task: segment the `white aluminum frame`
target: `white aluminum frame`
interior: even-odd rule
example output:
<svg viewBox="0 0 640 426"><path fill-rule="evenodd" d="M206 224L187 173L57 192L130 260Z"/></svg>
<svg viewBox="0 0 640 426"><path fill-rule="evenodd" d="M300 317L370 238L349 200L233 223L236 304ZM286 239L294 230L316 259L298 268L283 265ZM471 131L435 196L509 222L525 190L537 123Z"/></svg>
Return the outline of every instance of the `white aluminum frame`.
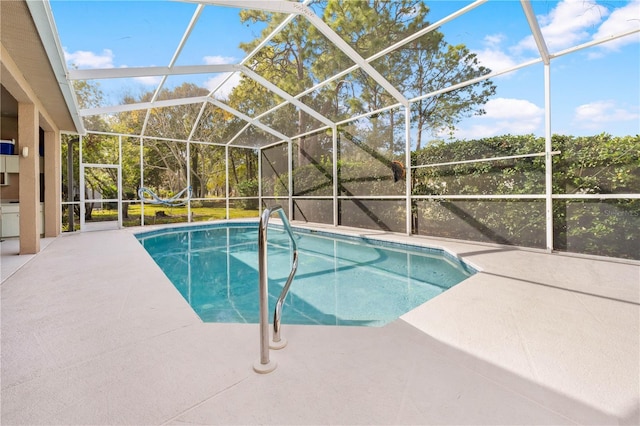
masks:
<svg viewBox="0 0 640 426"><path fill-rule="evenodd" d="M258 195L259 211L263 209L263 199L269 199L262 194L262 156L265 149L284 143L288 146L288 208L292 216L295 199L325 199L333 201L333 226L339 226L339 201L345 199L406 199L406 234L411 235L413 201L428 199L539 199L545 201L546 250L553 251L553 201L560 199L608 200L615 199L640 199L640 194L553 194L552 159L560 152L552 150L551 99L551 62L556 58L587 48L640 32L639 27L553 53L549 51L530 0L520 0L523 12L538 50L539 57L508 68L494 71L487 75L453 85L409 100L371 65L373 61L428 33L482 5L489 0L477 0L368 58L363 58L308 7L310 0L301 3L281 0L184 0L198 5L168 65L148 67L81 70L63 70L69 82L76 80L154 76L162 77L150 102L79 110L80 117L102 114L110 114L145 109L147 113L139 136L104 132L91 133L120 136L120 155L118 193L121 204L122 136L140 138L140 164L143 165L143 150L145 139L186 142L189 157L191 142L225 147L225 177L226 215L229 219L230 201L247 197L231 197L229 181L229 148L258 149ZM411 107L416 102L522 69L539 63L543 64L544 82L545 116L544 130L545 152L411 166ZM405 108L405 161L406 165L405 196L368 196L348 197L339 195L337 170L338 156L337 127L396 108ZM353 61L354 65L298 94L288 94L247 66L256 53L297 16L304 18ZM238 64L174 66L203 10L206 5L212 5L254 9L287 14L283 22ZM533 157L545 156L545 190L542 194L436 195L413 195L411 185L413 171L419 168ZM213 96L223 83L206 96L158 101L157 97L169 76L202 73L241 73L244 77L252 79L285 101L252 118ZM366 73L391 95L397 103L338 122L334 122L300 101L303 97L358 69ZM292 140L331 128L333 152L333 194L329 196L294 196ZM203 104L186 141L145 134L151 109L188 104ZM210 104L226 111L247 123L243 129L224 143L194 141L193 137L205 109ZM289 103L320 122L322 127L297 135L286 135L259 121ZM257 147L235 143L250 125L276 137L276 142L262 143ZM43 10L37 9L35 19L42 23L46 22L53 27L53 34L57 36L49 4L45 1ZM61 53L60 44L47 46L48 51ZM190 185L190 161L187 161L187 181ZM140 178L144 182L144 167L141 165ZM142 222L144 225L144 203L142 203ZM84 167L80 177L84 186ZM82 138L79 149L82 162ZM189 202L188 213L191 222L191 207ZM121 209L119 209L119 221L121 227ZM84 210L83 191L81 203ZM81 226L85 215L81 214ZM102 167L114 165L95 165Z"/></svg>

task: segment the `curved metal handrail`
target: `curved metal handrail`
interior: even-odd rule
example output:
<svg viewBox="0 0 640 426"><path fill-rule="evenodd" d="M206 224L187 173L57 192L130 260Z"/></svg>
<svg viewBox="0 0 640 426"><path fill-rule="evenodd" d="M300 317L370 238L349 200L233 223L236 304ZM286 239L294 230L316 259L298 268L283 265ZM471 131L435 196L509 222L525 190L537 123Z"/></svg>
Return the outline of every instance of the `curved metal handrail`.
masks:
<svg viewBox="0 0 640 426"><path fill-rule="evenodd" d="M284 347L287 343L281 343L282 341L280 334L280 326L283 304L291 284L297 271L298 263L298 253L297 244L288 220L281 207L279 212L285 229L289 236L292 243L293 252L292 257L292 268L286 282L276 303L273 320L273 336L272 340L275 344L270 347L278 349Z"/></svg>
<svg viewBox="0 0 640 426"><path fill-rule="evenodd" d="M276 365L270 362L269 357L268 329L269 325L268 318L268 289L267 244L267 233L269 218L273 213L277 213L282 221L285 230L288 234L292 242L293 251L292 264L292 268L286 283L278 299L274 313L274 348L279 348L284 347L284 344L278 344L283 341L280 336L280 324L282 305L297 270L298 260L298 255L297 244L287 217L282 207L278 205L265 209L260 217L258 250L259 258L259 290L260 312L260 359L259 364L254 364L254 370L261 373L267 373L274 370Z"/></svg>

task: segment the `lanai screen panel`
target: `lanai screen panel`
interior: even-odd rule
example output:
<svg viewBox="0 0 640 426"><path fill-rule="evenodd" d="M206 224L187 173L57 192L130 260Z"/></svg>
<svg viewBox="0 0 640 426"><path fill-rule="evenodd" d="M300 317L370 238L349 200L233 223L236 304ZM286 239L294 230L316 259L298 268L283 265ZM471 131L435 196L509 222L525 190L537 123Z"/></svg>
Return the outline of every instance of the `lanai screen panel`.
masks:
<svg viewBox="0 0 640 426"><path fill-rule="evenodd" d="M187 143L169 140L149 139L144 139L143 164L143 174L144 178L142 186L147 187L163 199L170 198L178 193L187 187Z"/></svg>
<svg viewBox="0 0 640 426"><path fill-rule="evenodd" d="M211 76L215 76L215 74L189 74L187 75L169 75L163 78L162 76L154 76L146 77L150 84L145 93L145 100L151 100L155 93L155 101L161 101L175 99L186 99L201 96L205 96L210 92L201 85L205 80ZM157 91L158 87L161 90Z"/></svg>
<svg viewBox="0 0 640 426"><path fill-rule="evenodd" d="M334 183L333 166L333 138L331 130L324 130L294 140L292 144L293 178L293 189L294 203L293 219L309 222L333 224L333 212L334 208L333 197Z"/></svg>
<svg viewBox="0 0 640 426"><path fill-rule="evenodd" d="M188 104L184 105L171 106L160 108L154 108L150 110L146 119L146 125L145 134L153 135L157 137L180 140L187 140L195 123L195 119L201 106L200 104Z"/></svg>
<svg viewBox="0 0 640 426"><path fill-rule="evenodd" d="M326 8L324 3L316 3L311 8L364 59L369 58L428 25L428 21L420 18L428 13L428 7L422 2L405 3L399 2L333 2Z"/></svg>
<svg viewBox="0 0 640 426"><path fill-rule="evenodd" d="M615 137L603 132L592 136L578 136L554 135L552 141L553 147L561 153L554 157L554 193L566 195L603 194L609 195L636 194L640 193L640 136Z"/></svg>
<svg viewBox="0 0 640 426"><path fill-rule="evenodd" d="M153 90L144 79L123 77L124 78L95 78L75 80L73 84L75 90L78 95L79 107L82 109L110 107L123 104L130 104L139 102L144 93L149 90ZM72 63L70 73L74 76L76 66ZM90 100L89 104L84 102Z"/></svg>
<svg viewBox="0 0 640 426"><path fill-rule="evenodd" d="M561 251L634 259L638 259L638 246L640 242L638 236L638 230L640 226L640 199L622 199L618 200L610 199L570 199L556 199L553 203L554 215L556 219L554 226L554 242L557 249Z"/></svg>
<svg viewBox="0 0 640 426"><path fill-rule="evenodd" d="M594 40L603 40L626 31L637 29L638 4L634 1L624 2L570 2L566 1L554 2L543 2L531 1L531 6L539 21L542 33L551 55ZM637 32L634 36L621 38L607 43L603 51L616 51L624 46L637 50L638 35ZM562 25L568 22L581 31L571 33L568 38ZM529 40L530 44L534 40Z"/></svg>
<svg viewBox="0 0 640 426"><path fill-rule="evenodd" d="M288 196L289 186L288 144L283 143L261 150L262 172L262 195L265 197L273 197L284 198Z"/></svg>
<svg viewBox="0 0 640 426"><path fill-rule="evenodd" d="M122 128L116 130L131 134L140 134L146 115L146 108L132 105L140 102L146 89L145 85L134 79L126 78L118 79L101 79L79 80L72 82L77 95L78 104L85 128L89 131L114 131L113 124L119 124Z"/></svg>
<svg viewBox="0 0 640 426"><path fill-rule="evenodd" d="M568 54L567 49L637 27L637 2L412 2L403 10L400 2L313 2L307 4L335 33L320 34L303 15L273 14L193 3L172 2L172 16L159 16L150 3L125 3L107 13L110 3L94 2L73 5L87 9L86 34L94 34L107 48L92 59L103 61L97 68L116 70L129 67L174 67L163 81L159 75L86 81L100 83L109 96L91 100L85 108L102 107L107 116L85 116L89 129L106 130L109 123L119 132L171 139L182 147L186 140L248 148L247 154L266 146L265 161L278 161L278 172L267 172L271 166L263 162L263 205L293 203L296 218L332 224L336 211L339 224L403 231L410 218L416 234L434 225L428 233L458 238L545 247L545 227L553 225L556 248L595 253L613 253L616 238L634 244L632 228L637 225L637 140L620 134L637 135L639 68L610 65L619 57L631 58L626 64L640 64L637 34ZM218 173L209 168L208 157L220 156L222 149L192 144L183 166L176 161L177 170L190 176L205 200L220 190L203 181ZM229 194L233 205L258 195L257 176L243 169L242 155L230 155ZM553 221L545 222L549 199L545 157L537 155L549 146L544 136L549 126L553 155ZM392 166L392 182L384 163L407 162L407 143L412 151L412 181L406 183ZM123 31L140 24L139 16L145 16L152 29L131 41ZM536 43L524 12L530 8L541 29L543 43ZM135 45L135 52L153 50L147 64L122 50ZM75 46L69 59L82 70L90 67ZM550 122L546 122L546 75L550 68ZM153 101L132 112L113 105ZM410 129L404 129L404 99L410 100ZM405 43L400 39L436 23L433 29ZM334 152L331 130L335 122L339 131L338 152ZM287 24L257 51L253 50L283 22ZM232 32L241 45L230 49L224 37ZM549 66L544 66L546 48L551 54ZM411 201L413 216L407 218L407 201ZM449 21L450 13L469 10ZM406 200L408 185L416 198ZM71 6L57 1L60 10ZM190 96L203 97L190 104ZM505 17L497 26L495 16ZM180 67L192 69L181 75ZM491 71L491 79L480 80Z"/></svg>
<svg viewBox="0 0 640 426"><path fill-rule="evenodd" d="M551 79L569 89L574 96L566 98L551 98L552 149L561 153L554 157L553 193L561 197L553 200L554 224L554 243L557 250L637 259L640 240L637 230L640 226L640 200L627 198L624 194L640 194L640 128L638 124L638 94L640 90L640 71L638 67L622 68L613 66L619 56L640 63L640 52L631 37L627 37L604 45L598 45L564 55L553 60ZM610 31L619 30L629 23L621 19L615 28L600 26L597 32L585 35L584 41L609 35ZM554 40L555 49L563 49L562 40ZM573 72L587 64L589 72ZM597 199L600 194L604 197L620 197L608 199ZM620 134L620 129L626 129L626 136ZM596 22L601 17L591 15ZM585 10L584 20L590 16Z"/></svg>
<svg viewBox="0 0 640 426"><path fill-rule="evenodd" d="M252 125L244 124L241 130L230 139L228 144L231 146L236 146L248 148L258 148L276 143L282 140L282 138L268 131L257 125ZM238 122L239 125L244 123Z"/></svg>
<svg viewBox="0 0 640 426"><path fill-rule="evenodd" d="M289 137L292 137L308 133L327 126L322 122L308 112L289 103L285 103L283 106L272 112L264 115L260 117L260 122L281 133Z"/></svg>
<svg viewBox="0 0 640 426"><path fill-rule="evenodd" d="M63 232L71 232L79 229L80 221L80 196L79 173L79 151L80 153L78 138L72 135L63 135L61 146L61 173L62 195L62 220L61 227Z"/></svg>
<svg viewBox="0 0 640 426"><path fill-rule="evenodd" d="M291 95L296 95L303 92L332 77L338 72L343 71L353 66L354 62L343 52L335 47L328 39L310 24L308 20L300 16L296 16L252 58L251 68L261 76L267 79L278 87ZM309 107L316 109L321 105L308 102Z"/></svg>
<svg viewBox="0 0 640 426"><path fill-rule="evenodd" d="M640 237L637 231L640 227L640 200L629 198L627 194L640 194L640 136L613 136L604 132L596 135L585 136L553 135L552 142L554 149L562 152L554 158L553 190L558 196L553 202L555 247L559 250L636 259L638 255L637 247L640 243Z"/></svg>
<svg viewBox="0 0 640 426"><path fill-rule="evenodd" d="M569 89L573 95L568 98L551 98L551 121L552 133L557 134L580 136L588 136L602 133L636 135L640 130L639 120L638 95L640 91L640 72L636 69L620 69L611 65L607 59L597 59L598 49L591 48L584 51L580 51L566 55L554 60L554 66L551 71L551 80ZM573 73L585 56L594 56L589 62L589 74ZM624 55L637 58L640 64L640 49L629 47L614 55Z"/></svg>
<svg viewBox="0 0 640 426"><path fill-rule="evenodd" d="M401 233L406 232L405 218L406 214L406 205L404 200L392 199L387 200L383 199L340 199L338 205L338 212L339 224L345 226L369 229L381 230Z"/></svg>
<svg viewBox="0 0 640 426"><path fill-rule="evenodd" d="M146 118L147 110L136 109L136 110L120 112L115 114L96 116L85 117L85 123L87 119L92 120L104 120L102 124L98 124L95 126L99 128L106 122L112 122L112 120L119 123L122 127L120 131L127 135L140 135Z"/></svg>
<svg viewBox="0 0 640 426"><path fill-rule="evenodd" d="M414 170L413 181L413 195L420 195L519 195L528 195L537 194L542 196L545 192L545 157L539 153L544 153L545 145L544 138L528 135L516 136L506 135L459 141L433 143L415 153L414 160L418 167Z"/></svg>
<svg viewBox="0 0 640 426"><path fill-rule="evenodd" d="M246 126L246 122L230 112L208 102L199 106L198 114L200 114L200 118L197 123L192 135L191 140L225 145Z"/></svg>
<svg viewBox="0 0 640 426"><path fill-rule="evenodd" d="M226 177L225 158L225 150L224 146L219 146L192 142L189 149L190 161L190 184L192 188L192 199L207 199L225 197L225 181Z"/></svg>
<svg viewBox="0 0 640 426"><path fill-rule="evenodd" d="M297 198L293 202L293 220L316 223L319 223L333 225L333 199L319 199L315 198L311 199Z"/></svg>
<svg viewBox="0 0 640 426"><path fill-rule="evenodd" d="M333 174L333 139L331 131L321 131L301 138L295 139L292 145L293 173L293 195L297 197L312 196L332 196L334 179Z"/></svg>
<svg viewBox="0 0 640 426"><path fill-rule="evenodd" d="M246 149L229 147L229 184L230 206L234 212L232 217L258 217L258 212L259 201L258 194L258 150Z"/></svg>
<svg viewBox="0 0 640 426"><path fill-rule="evenodd" d="M82 146L83 150L82 155L82 163L107 164L119 164L119 141L118 136L90 134L82 138Z"/></svg>
<svg viewBox="0 0 640 426"><path fill-rule="evenodd" d="M443 24L434 31L429 33L439 39L440 47L445 48L444 53L450 48L455 52L460 53L460 45L464 45L470 54L475 56L481 66L488 68L493 72L501 72L509 69L514 66L542 58L533 40L532 31L528 22L521 2L517 1L502 2L488 1L459 15ZM434 14L445 8L460 6L455 2L430 2L429 6ZM496 17L504 17L504 21L496 26Z"/></svg>
<svg viewBox="0 0 640 426"><path fill-rule="evenodd" d="M418 200L414 202L416 209L413 218L413 232L420 235L425 235L483 242L544 248L545 244L545 200L470 199L466 200L446 199Z"/></svg>
<svg viewBox="0 0 640 426"><path fill-rule="evenodd" d="M376 81L361 69L357 69L344 75L339 79L330 82L301 97L302 102L310 106L315 105L317 110L332 121L337 122L350 119L366 113L376 111L399 103L395 98Z"/></svg>
<svg viewBox="0 0 640 426"><path fill-rule="evenodd" d="M124 227L141 226L140 209L140 200L137 191L140 186L140 172L141 168L140 159L141 146L139 137L122 137L122 159L121 163L122 183L122 223Z"/></svg>
<svg viewBox="0 0 640 426"><path fill-rule="evenodd" d="M137 190L140 186L140 153L142 148L140 138L136 137L130 137L122 136L121 141L122 156L121 159L123 200L138 200Z"/></svg>
<svg viewBox="0 0 640 426"><path fill-rule="evenodd" d="M344 52L336 47L335 44L310 23L307 19L301 16L295 16L279 34L271 40L268 46L276 55L280 54L282 59L290 62L286 67L278 70L279 72L272 81L285 91L295 94L314 86L332 77L338 72L345 70L354 65L354 61ZM266 70L257 70L262 76L267 76ZM289 86L293 81L292 79L300 80L294 85ZM326 22L331 27L333 22ZM295 90L287 90L288 86ZM256 59L260 56L256 55Z"/></svg>
<svg viewBox="0 0 640 426"><path fill-rule="evenodd" d="M241 92L251 94L251 96L231 96L228 103L231 107L251 118L260 118L263 114L284 103L284 99L279 96L258 82L242 73L239 84L236 89Z"/></svg>
<svg viewBox="0 0 640 426"><path fill-rule="evenodd" d="M518 65L541 59L538 52L515 53L520 40L531 33L523 11L519 2L489 2L472 9L391 53L388 57L379 60L406 61L409 74L399 86L408 98L417 100L412 106L413 115L412 128L417 129L416 148L424 147L430 139L442 140L453 139L476 139L486 136L486 130L494 130L493 135L511 133L510 129L503 133L499 126L511 121L524 122L523 118L504 115L501 122L493 120L489 123L469 123L470 119L496 114L512 113L521 109L518 98L500 93L503 86L527 88L527 93L536 92L541 102L536 106L544 108L544 77L541 66L539 74L534 74L527 69L488 79L483 78L493 73L504 72ZM516 38L507 40L503 30L492 24L492 16L506 16L508 11L509 36ZM446 6L449 2L435 2L431 5L433 12ZM540 116L535 118L541 122L544 110L540 109ZM527 133L522 129L516 129L517 134ZM477 81L469 86L468 81ZM533 74L534 80L528 79Z"/></svg>
<svg viewBox="0 0 640 426"><path fill-rule="evenodd" d="M340 166L338 176L339 196L375 196L404 195L406 170L402 132L404 128L404 114L400 114L392 110L377 114L373 117L363 118L338 127L339 139L338 145Z"/></svg>

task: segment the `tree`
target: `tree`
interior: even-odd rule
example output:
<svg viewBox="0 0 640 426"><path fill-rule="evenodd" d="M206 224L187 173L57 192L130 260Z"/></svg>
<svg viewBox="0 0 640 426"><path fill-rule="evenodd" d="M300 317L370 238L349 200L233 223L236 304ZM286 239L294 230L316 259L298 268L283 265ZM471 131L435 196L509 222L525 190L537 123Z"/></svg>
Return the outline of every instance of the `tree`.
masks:
<svg viewBox="0 0 640 426"><path fill-rule="evenodd" d="M209 162L204 145L190 144L190 157L187 159L187 148L185 142L167 141L163 138L187 139L192 129L201 104L192 104L150 110L146 124L146 134L157 136L162 139L145 139L144 144L143 156L145 161L144 176L145 182L137 185L152 187L169 195L185 188L187 181L187 162L189 161L192 172L191 179L194 197L202 197L206 191L207 178L205 164ZM133 111L133 113L121 114L115 127L122 132L140 133L147 111ZM184 98L207 95L207 90L188 83L184 83L172 90L165 89L159 94L159 99ZM132 103L147 102L152 100L153 92L146 92L137 97L131 96L125 96L123 103ZM199 130L202 135L207 133L203 128L209 122L205 119Z"/></svg>
<svg viewBox="0 0 640 426"><path fill-rule="evenodd" d="M73 87L77 97L78 104L81 109L89 109L103 106L104 96L100 86L100 83L89 80L75 80L73 83ZM83 117L85 128L95 131L108 131L109 127L108 123L99 115Z"/></svg>
<svg viewBox="0 0 640 426"><path fill-rule="evenodd" d="M310 34L311 26L305 19L298 17L293 24L288 25L273 38L270 43L259 51L254 58L253 65L253 70L289 94L296 94L311 86L313 81L309 68L313 64L309 61L318 56L313 53L314 45ZM281 103L282 99L251 79L243 78L240 85L235 88L230 98L231 105L243 111L256 114L263 112ZM300 109L295 113L293 106L289 105L276 112L270 119L270 125L282 133L288 135L297 135L305 132L308 125L308 115ZM268 23L262 32L263 37L269 34L280 24L273 14L258 11L244 10L239 14L243 23L248 21ZM241 43L240 47L248 53L252 51L261 41L262 37L248 43ZM303 138L299 142L300 149L299 154L303 154L305 147L305 142ZM291 116L297 116L297 120L291 120Z"/></svg>
<svg viewBox="0 0 640 426"><path fill-rule="evenodd" d="M88 188L97 191L109 198L117 191L117 185L114 189L113 182L117 182L116 175L106 168L99 171L89 168L85 175L85 187L80 189L85 192L85 198L89 198ZM88 135L83 138L83 163L117 163L117 157L113 158L114 152L99 142L101 138L96 135ZM90 81L78 80L73 83L79 107L83 109L95 108L101 106L104 98L99 83ZM83 118L85 127L97 131L106 131L110 127L101 116L88 116ZM74 138L70 137L67 142L73 149L67 149L66 154L79 159L78 145L71 142ZM79 182L80 172L79 161L72 161L74 170L72 172L73 180ZM85 220L92 220L93 203L85 203ZM63 196L76 199L76 195L63 194ZM66 175L68 180L71 171L67 170ZM70 187L67 182L63 188Z"/></svg>
<svg viewBox="0 0 640 426"><path fill-rule="evenodd" d="M491 70L479 65L476 55L472 53L463 45L448 45L440 35L426 40L429 44L438 48L407 48L407 63L411 64L411 78L407 80L406 89L412 96L417 97L466 81L488 74ZM420 99L412 109L412 123L417 130L416 149L421 149L423 133L428 132L433 136L445 130L453 132L461 118L474 114L482 116L485 112L481 106L485 104L489 98L495 94L496 87L489 79L455 90L429 97ZM422 38L415 41L418 46L425 42Z"/></svg>
<svg viewBox="0 0 640 426"><path fill-rule="evenodd" d="M350 67L354 63L304 18L298 16L254 56L253 64L257 72L291 94L296 94ZM361 1L315 0L308 5L322 16L324 21L365 59L427 26L428 7L419 0L401 0L391 1L375 0ZM372 66L405 95L414 98L474 78L488 74L490 70L479 65L476 57L463 45L452 46L445 42L443 33L432 31L373 62ZM303 98L303 102L334 121L339 121L355 115L374 111L397 102L387 91L365 72L359 69ZM418 101L412 119L418 135L417 146L421 147L422 133L429 130L434 133L453 128L465 116L485 113L481 107L495 92L495 86L489 80ZM252 51L262 39L279 25L279 15L258 11L242 11L241 21L265 22L265 27L260 38L240 46L247 52ZM280 131L291 136L308 131L308 116L299 110L296 123L290 121L291 111L281 111L283 126ZM257 101L246 99L255 93L255 83L245 78L236 89L233 99L236 103ZM261 107L274 106L282 100L260 88ZM299 144L299 158L309 148L303 139ZM387 124L393 128L395 118L392 113Z"/></svg>
<svg viewBox="0 0 640 426"><path fill-rule="evenodd" d="M193 198L206 198L209 194L224 195L226 170L225 169L225 148L221 145L212 145L206 142L225 144L247 124L226 111L211 105L206 106L195 128L194 124L202 105L198 103L152 109L148 115L146 111L136 111L120 114L113 127L124 133L140 133L146 118L146 128L145 133L159 138L145 138L143 151L144 163L144 183L138 182L138 186L143 185L151 188L161 196L171 196L185 188L189 180ZM244 180L255 178L257 167L257 154L251 150L244 149L242 153L232 148L229 153L231 191ZM164 89L159 95L159 99L187 98L208 95L208 90L189 83L185 83L173 89ZM149 102L152 98L154 92L147 92L137 96L126 96L123 103ZM252 99L248 98L242 108L251 108ZM246 136L251 138L256 130L251 128ZM187 181L187 169L191 173ZM189 137L193 142L185 142ZM131 156L136 159L140 156Z"/></svg>

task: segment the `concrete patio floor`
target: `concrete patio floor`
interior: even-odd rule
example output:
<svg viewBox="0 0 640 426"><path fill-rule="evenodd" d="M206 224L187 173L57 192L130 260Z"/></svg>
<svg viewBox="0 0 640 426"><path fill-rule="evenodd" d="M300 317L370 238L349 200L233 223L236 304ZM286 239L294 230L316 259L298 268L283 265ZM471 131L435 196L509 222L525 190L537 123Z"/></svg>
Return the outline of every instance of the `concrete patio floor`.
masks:
<svg viewBox="0 0 640 426"><path fill-rule="evenodd" d="M379 236L448 248L482 271L383 328L286 325L286 312L282 332L289 342L284 350L270 352L279 367L265 376L251 370L259 355L258 324L214 324L201 321L136 240L131 229L70 234L57 237L23 264L3 253L2 266L18 269L2 272L1 298L1 424L392 424L620 424L640 424L640 263L582 258L514 248L385 235Z"/></svg>

